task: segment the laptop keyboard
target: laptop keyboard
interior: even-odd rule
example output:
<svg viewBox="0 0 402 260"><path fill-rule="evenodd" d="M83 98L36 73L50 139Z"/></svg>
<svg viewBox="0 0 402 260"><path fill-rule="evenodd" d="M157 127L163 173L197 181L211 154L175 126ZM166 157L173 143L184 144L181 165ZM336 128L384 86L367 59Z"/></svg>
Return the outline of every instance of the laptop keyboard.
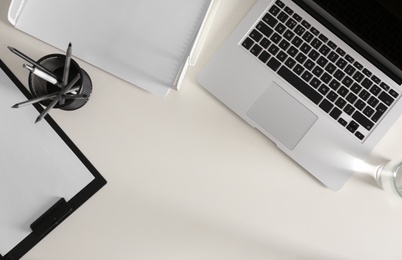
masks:
<svg viewBox="0 0 402 260"><path fill-rule="evenodd" d="M399 95L395 90L391 88L328 38L282 2L277 0L242 42L242 46L293 86L337 122L360 140L364 140L385 113L392 105Z"/></svg>

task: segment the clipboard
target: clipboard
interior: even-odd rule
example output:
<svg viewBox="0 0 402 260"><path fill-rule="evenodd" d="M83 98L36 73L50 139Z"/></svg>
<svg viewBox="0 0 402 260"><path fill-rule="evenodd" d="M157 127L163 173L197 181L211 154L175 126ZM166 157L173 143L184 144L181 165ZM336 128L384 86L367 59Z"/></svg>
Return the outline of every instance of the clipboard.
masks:
<svg viewBox="0 0 402 260"><path fill-rule="evenodd" d="M0 206L1 210L0 219L0 260L14 260L19 259L31 249L105 185L106 181L92 164L49 115L39 124L33 124L32 115L38 115L43 109L39 104L32 106L14 110L11 103L32 97L28 91L0 59L0 117L3 121L0 133Z"/></svg>

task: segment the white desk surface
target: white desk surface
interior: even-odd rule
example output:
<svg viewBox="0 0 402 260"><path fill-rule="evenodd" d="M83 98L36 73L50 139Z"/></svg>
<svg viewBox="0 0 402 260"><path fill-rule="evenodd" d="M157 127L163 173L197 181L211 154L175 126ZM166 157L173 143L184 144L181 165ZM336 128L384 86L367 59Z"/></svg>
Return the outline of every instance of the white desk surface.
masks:
<svg viewBox="0 0 402 260"><path fill-rule="evenodd" d="M326 188L278 150L268 139L245 123L205 91L196 81L196 76L215 50L255 1L251 0L221 0L221 4L201 57L196 66L190 69L180 92L173 92L165 99L158 98L101 71L83 62L79 62L92 77L94 89L90 102L79 110L72 112L52 110L51 115L67 133L107 180L108 184L34 248L23 259L30 260L84 260L123 259L176 260L299 259L402 259L402 199L395 198L378 188L373 180L364 176L354 175L338 193ZM0 58L7 64L23 83L27 84L28 73L22 68L23 61L3 46L10 45L35 58L59 51L12 28L7 21L7 8L10 0L0 1ZM400 119L375 149L374 154L387 158L402 158L402 119Z"/></svg>

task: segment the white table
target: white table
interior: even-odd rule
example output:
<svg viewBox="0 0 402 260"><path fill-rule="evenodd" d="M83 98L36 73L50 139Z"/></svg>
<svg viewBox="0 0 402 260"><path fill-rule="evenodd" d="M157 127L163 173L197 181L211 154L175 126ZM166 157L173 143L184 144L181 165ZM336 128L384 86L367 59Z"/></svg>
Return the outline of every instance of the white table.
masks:
<svg viewBox="0 0 402 260"><path fill-rule="evenodd" d="M109 182L106 186L29 252L23 259L42 260L161 259L165 260L226 259L402 259L402 201L379 189L372 178L354 175L338 193L326 188L276 148L274 144L248 125L215 99L196 82L196 75L240 19L253 4L254 0L222 0L199 62L190 69L180 92L172 92L165 100L155 96L80 61L81 66L92 76L94 90L90 102L79 110L72 112L53 110L51 115ZM2 46L10 45L35 58L59 51L12 28L7 21L7 10L10 0L0 1L0 58L7 64L23 83L27 84L27 71L22 68L22 60ZM402 120L399 120L372 153L389 159L402 158Z"/></svg>

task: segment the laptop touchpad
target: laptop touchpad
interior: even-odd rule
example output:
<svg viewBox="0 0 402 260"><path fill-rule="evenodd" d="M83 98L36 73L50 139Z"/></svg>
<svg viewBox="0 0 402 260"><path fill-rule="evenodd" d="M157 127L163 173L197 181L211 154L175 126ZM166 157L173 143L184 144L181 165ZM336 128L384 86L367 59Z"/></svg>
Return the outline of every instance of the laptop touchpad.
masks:
<svg viewBox="0 0 402 260"><path fill-rule="evenodd" d="M272 82L247 112L248 116L288 148L292 150L311 127L317 119L317 116L314 114L298 101L274 82Z"/></svg>

